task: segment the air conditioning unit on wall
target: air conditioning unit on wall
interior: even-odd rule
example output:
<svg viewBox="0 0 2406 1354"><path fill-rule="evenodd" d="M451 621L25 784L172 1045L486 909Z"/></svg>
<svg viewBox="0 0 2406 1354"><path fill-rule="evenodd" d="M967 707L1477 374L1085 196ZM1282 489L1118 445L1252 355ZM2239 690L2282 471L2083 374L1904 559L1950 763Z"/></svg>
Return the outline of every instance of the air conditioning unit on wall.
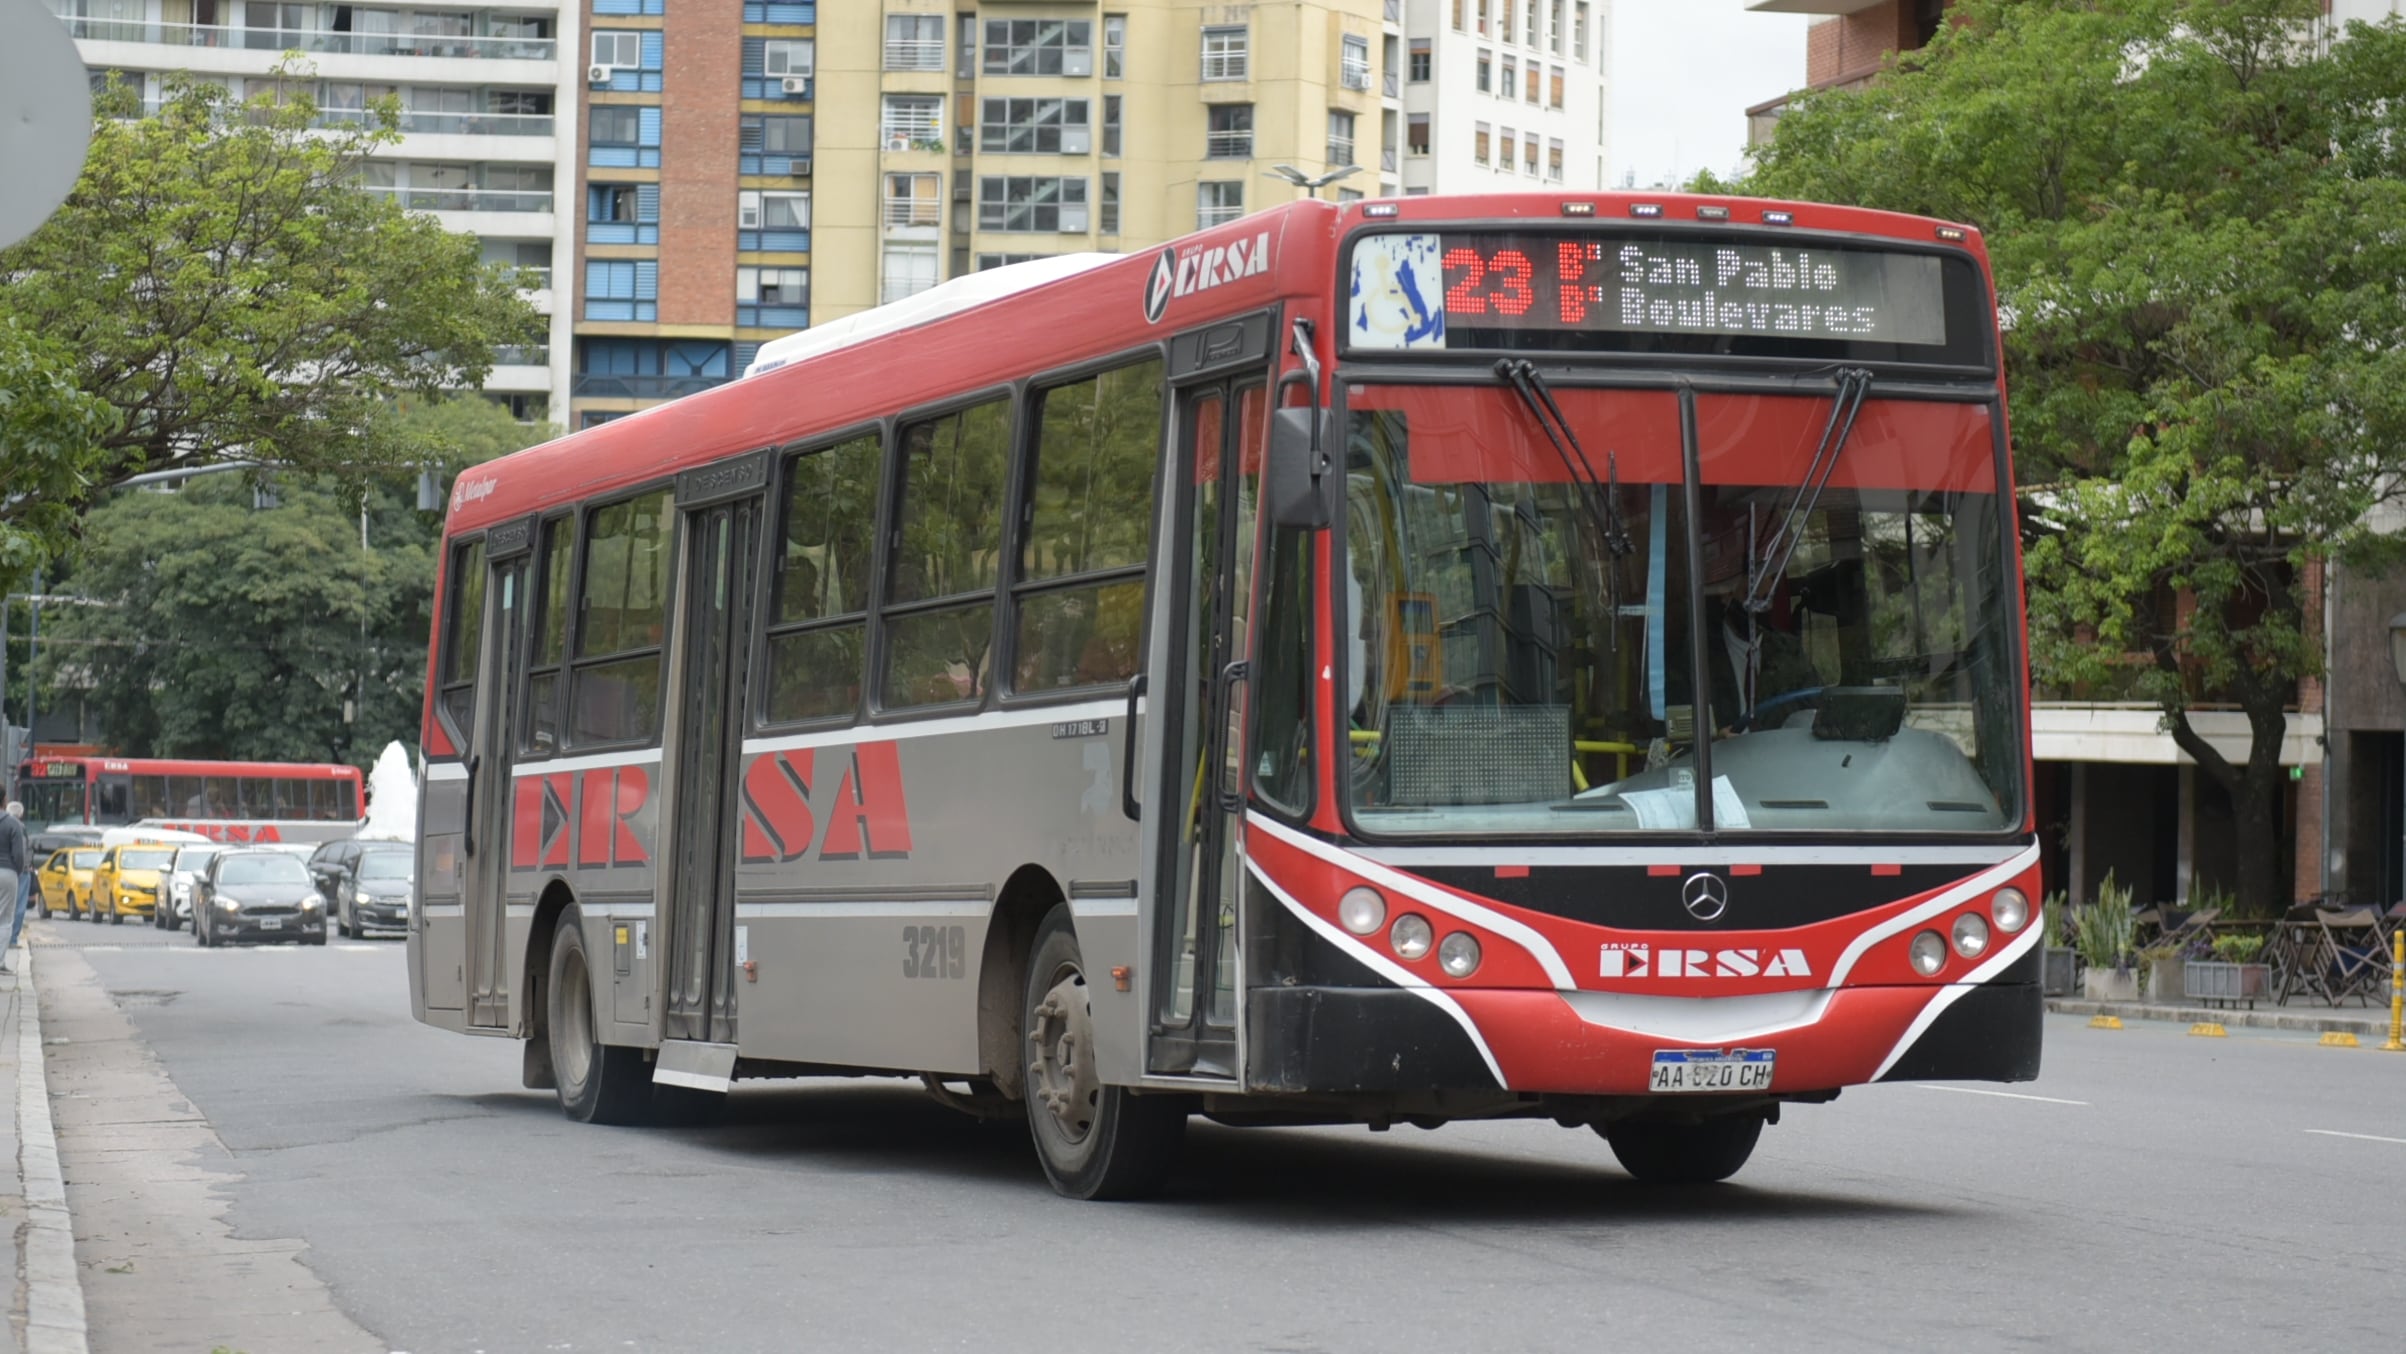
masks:
<svg viewBox="0 0 2406 1354"><path fill-rule="evenodd" d="M810 81L808 76L796 75L782 76L781 86L782 92L787 95L807 95Z"/></svg>
<svg viewBox="0 0 2406 1354"><path fill-rule="evenodd" d="M587 73L588 82L593 84L608 83L612 78L616 68L611 66L597 64L589 67Z"/></svg>

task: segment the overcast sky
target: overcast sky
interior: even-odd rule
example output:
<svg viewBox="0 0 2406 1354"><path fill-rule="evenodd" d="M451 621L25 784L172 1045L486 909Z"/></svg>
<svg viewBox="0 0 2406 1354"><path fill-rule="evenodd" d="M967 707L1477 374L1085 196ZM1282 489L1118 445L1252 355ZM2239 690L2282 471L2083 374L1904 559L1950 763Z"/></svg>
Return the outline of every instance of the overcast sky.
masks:
<svg viewBox="0 0 2406 1354"><path fill-rule="evenodd" d="M1747 12L1747 0L1614 0L1611 62L1612 136L1610 186L1618 187L1624 172L1634 171L1639 187L1685 179L1704 167L1725 174L1740 165L1745 144L1745 109L1802 85L1805 67L1805 32L1811 16Z"/></svg>

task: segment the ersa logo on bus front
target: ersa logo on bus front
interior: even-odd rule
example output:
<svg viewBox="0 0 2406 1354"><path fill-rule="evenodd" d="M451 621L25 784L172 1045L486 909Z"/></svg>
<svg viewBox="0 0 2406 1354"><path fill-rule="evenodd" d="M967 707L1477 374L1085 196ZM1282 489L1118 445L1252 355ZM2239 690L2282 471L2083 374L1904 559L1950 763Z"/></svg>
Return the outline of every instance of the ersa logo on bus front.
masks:
<svg viewBox="0 0 2406 1354"><path fill-rule="evenodd" d="M1181 255L1175 246L1165 247L1158 256L1143 298L1147 323L1159 323L1170 301L1269 271L1270 237L1266 230L1249 243L1242 239Z"/></svg>

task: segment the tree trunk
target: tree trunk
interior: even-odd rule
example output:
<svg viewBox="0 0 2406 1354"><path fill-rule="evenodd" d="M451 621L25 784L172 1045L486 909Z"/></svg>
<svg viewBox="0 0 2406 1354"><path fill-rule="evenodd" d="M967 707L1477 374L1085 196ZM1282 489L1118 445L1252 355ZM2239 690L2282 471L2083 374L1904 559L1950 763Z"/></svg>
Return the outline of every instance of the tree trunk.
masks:
<svg viewBox="0 0 2406 1354"><path fill-rule="evenodd" d="M2289 904L2289 887L2280 870L2281 822L2281 752L2288 718L2277 694L2262 683L2241 681L2239 694L2250 725L2249 755L2245 763L2235 766L2193 729L2185 709L2166 709L2165 723L2175 742L2229 797L2232 807L2239 907L2249 915L2279 915Z"/></svg>

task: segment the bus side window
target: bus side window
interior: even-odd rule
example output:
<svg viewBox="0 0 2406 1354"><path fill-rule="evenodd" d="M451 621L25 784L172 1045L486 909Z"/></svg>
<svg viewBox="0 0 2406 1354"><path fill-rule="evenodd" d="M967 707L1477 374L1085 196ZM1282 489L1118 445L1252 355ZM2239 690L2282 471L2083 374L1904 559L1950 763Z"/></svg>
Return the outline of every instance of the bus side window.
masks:
<svg viewBox="0 0 2406 1354"><path fill-rule="evenodd" d="M544 521L538 563L540 573L531 590L535 600L534 639L528 674L527 717L522 727L522 750L538 756L552 752L559 746L561 673L566 654L575 540L575 518L563 516Z"/></svg>
<svg viewBox="0 0 2406 1354"><path fill-rule="evenodd" d="M129 804L131 792L130 777L120 775L102 776L95 787L95 800L94 823L101 825L122 825L131 821Z"/></svg>
<svg viewBox="0 0 2406 1354"><path fill-rule="evenodd" d="M589 518L571 674L568 717L570 740L579 743L621 742L649 738L656 728L660 701L662 648L675 509L669 491L665 489L595 509Z"/></svg>
<svg viewBox="0 0 2406 1354"><path fill-rule="evenodd" d="M978 700L988 690L994 590L999 568L1001 515L995 508L1005 497L1012 402L1004 397L904 427L898 450L904 468L887 610L882 613L886 667L881 690L882 706L892 709Z"/></svg>
<svg viewBox="0 0 2406 1354"><path fill-rule="evenodd" d="M1023 694L1126 682L1141 666L1143 583L1152 523L1152 483L1161 456L1162 362L1156 358L1043 393L1019 554L1021 579L1015 595L1014 690Z"/></svg>
<svg viewBox="0 0 2406 1354"><path fill-rule="evenodd" d="M205 800L202 811L207 818L220 819L237 816L239 812L239 801L236 778L218 775L205 778Z"/></svg>
<svg viewBox="0 0 2406 1354"><path fill-rule="evenodd" d="M763 707L764 718L771 723L850 717L857 712L863 676L868 583L872 566L879 473L883 463L881 437L872 433L802 454L790 463L781 550L776 563L776 599L771 623Z"/></svg>
<svg viewBox="0 0 2406 1354"><path fill-rule="evenodd" d="M444 633L440 669L440 705L463 745L474 737L475 680L479 655L486 579L482 539L454 548L447 577Z"/></svg>
<svg viewBox="0 0 2406 1354"><path fill-rule="evenodd" d="M356 820L361 817L358 801L358 787L348 779L334 783L333 788L334 819L344 821Z"/></svg>
<svg viewBox="0 0 2406 1354"><path fill-rule="evenodd" d="M138 819L154 819L168 816L171 811L167 802L166 779L163 775L144 774L131 777L131 786L133 815Z"/></svg>

